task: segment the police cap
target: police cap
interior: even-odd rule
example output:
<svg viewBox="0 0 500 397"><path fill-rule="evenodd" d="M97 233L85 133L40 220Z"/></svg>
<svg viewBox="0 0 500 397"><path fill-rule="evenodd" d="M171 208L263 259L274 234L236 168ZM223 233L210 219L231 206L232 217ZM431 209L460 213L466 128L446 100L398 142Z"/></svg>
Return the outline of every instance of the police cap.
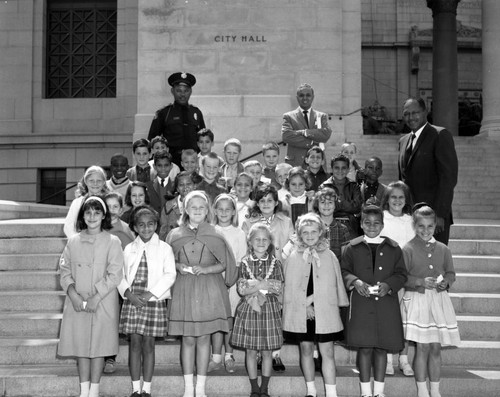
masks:
<svg viewBox="0 0 500 397"><path fill-rule="evenodd" d="M194 86L196 82L196 80L195 76L189 73L183 72L176 72L178 73L174 73L169 76L168 81L169 85L173 87L176 85L180 84L184 84L190 87Z"/></svg>

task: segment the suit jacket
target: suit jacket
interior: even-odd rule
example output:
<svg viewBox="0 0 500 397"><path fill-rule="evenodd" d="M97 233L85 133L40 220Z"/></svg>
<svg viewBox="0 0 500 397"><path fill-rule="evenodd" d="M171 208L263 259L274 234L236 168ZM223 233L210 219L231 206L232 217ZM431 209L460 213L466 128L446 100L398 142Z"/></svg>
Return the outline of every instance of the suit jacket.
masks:
<svg viewBox="0 0 500 397"><path fill-rule="evenodd" d="M165 195L168 192L172 192L174 187L172 180L168 177L168 182L163 189L163 193L159 182L157 178L153 179L155 180L146 183L150 200L150 206L154 208L160 216L162 209L166 202Z"/></svg>
<svg viewBox="0 0 500 397"><path fill-rule="evenodd" d="M293 166L302 166L308 149L322 142L324 143L328 141L332 133L331 129L328 125L328 114L310 108L309 123L310 128L308 128L304 116L300 107L283 115L283 119L281 132L283 141L288 144L287 154L284 160ZM307 130L307 137L303 136L304 130Z"/></svg>
<svg viewBox="0 0 500 397"><path fill-rule="evenodd" d="M454 189L457 183L458 173L458 161L453 139L451 133L444 128L427 123L417 141L408 162L404 164L405 151L411 134L404 135L399 142L399 178L409 186L414 203L427 202L435 211L438 216L452 223L452 205Z"/></svg>

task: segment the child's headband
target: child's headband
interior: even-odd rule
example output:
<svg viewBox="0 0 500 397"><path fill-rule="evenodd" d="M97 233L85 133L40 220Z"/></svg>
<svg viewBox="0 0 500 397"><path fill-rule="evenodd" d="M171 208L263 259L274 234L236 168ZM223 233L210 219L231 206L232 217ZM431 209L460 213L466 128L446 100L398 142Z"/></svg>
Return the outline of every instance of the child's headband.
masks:
<svg viewBox="0 0 500 397"><path fill-rule="evenodd" d="M192 198L197 197L203 198L207 203L208 204L209 204L209 200L208 197L204 191L199 190L195 190L190 192L189 192L184 199L184 203L187 204Z"/></svg>
<svg viewBox="0 0 500 397"><path fill-rule="evenodd" d="M236 199L231 195L227 193L220 193L216 198L213 205L215 209L219 201L226 200L230 200L235 208L236 210Z"/></svg>
<svg viewBox="0 0 500 397"><path fill-rule="evenodd" d="M107 209L105 204L103 200L100 197L96 196L90 196L85 200L84 205L90 200L95 200L99 202L100 202L103 208L104 214L108 213L107 212Z"/></svg>

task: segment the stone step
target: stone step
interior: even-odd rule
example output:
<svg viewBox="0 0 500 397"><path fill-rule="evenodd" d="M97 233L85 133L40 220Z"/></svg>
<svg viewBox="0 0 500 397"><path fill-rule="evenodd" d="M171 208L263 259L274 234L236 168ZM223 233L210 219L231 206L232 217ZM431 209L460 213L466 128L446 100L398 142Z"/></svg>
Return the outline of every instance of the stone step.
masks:
<svg viewBox="0 0 500 397"><path fill-rule="evenodd" d="M79 382L75 364L64 366L0 366L0 394L11 397L31 396L44 397L63 397L79 395ZM442 367L441 391L442 397L497 397L500 386L500 380L494 377L497 371L488 371L481 367ZM234 374L228 374L224 371L218 371L207 376L206 391L208 396L248 397L250 388L246 371L242 365L238 365ZM156 365L153 381L152 392L155 397L181 397L184 391L184 383L180 367L176 365ZM273 373L270 382L270 394L274 397L302 397L306 394L305 382L299 367L295 366L288 366L286 372L279 374ZM131 392L130 376L126 365L118 365L115 374L103 376L100 383L100 397L128 396ZM359 379L352 366L337 366L337 389L340 397L359 396ZM396 370L396 375L386 378L385 392L387 396L413 397L417 394L414 379L405 377ZM320 397L325 396L321 374L316 374L316 386ZM39 383L43 377L43 388Z"/></svg>
<svg viewBox="0 0 500 397"><path fill-rule="evenodd" d="M56 338L58 337L62 316L62 312L0 312L0 337L28 337Z"/></svg>
<svg viewBox="0 0 500 397"><path fill-rule="evenodd" d="M500 294L467 293L452 292L450 295L456 315L469 313L498 315L500 306Z"/></svg>
<svg viewBox="0 0 500 397"><path fill-rule="evenodd" d="M62 252L58 253L44 254L39 253L31 254L0 254L0 271L25 270L35 271L40 270L50 270L54 271L58 269L59 261Z"/></svg>
<svg viewBox="0 0 500 397"><path fill-rule="evenodd" d="M40 253L49 254L61 254L66 244L66 239L59 237L43 237L38 238L22 238L0 239L0 252L3 254L36 254Z"/></svg>
<svg viewBox="0 0 500 397"><path fill-rule="evenodd" d="M28 271L5 271L0 279L0 291L16 291L27 290L50 291L61 290L60 281L59 282L60 277L57 271L47 270L37 270L39 271L30 270Z"/></svg>
<svg viewBox="0 0 500 397"><path fill-rule="evenodd" d="M467 292L496 293L500 293L500 274L471 273L457 273L455 282L452 286L452 291ZM500 307L499 310L500 313Z"/></svg>
<svg viewBox="0 0 500 397"><path fill-rule="evenodd" d="M479 340L500 341L500 316L490 315L462 314L464 315L457 315L459 330L462 341L473 340Z"/></svg>
<svg viewBox="0 0 500 397"><path fill-rule="evenodd" d="M58 312L0 312L0 337L37 338L57 338L59 334L60 325L62 317L62 313ZM459 325L460 333L462 340L500 340L500 316L490 315L480 315L469 314L465 315L458 315L457 318Z"/></svg>
<svg viewBox="0 0 500 397"><path fill-rule="evenodd" d="M29 338L5 337L0 339L0 365L43 364L57 364L64 365L72 360L68 358L56 357L58 338ZM458 365L465 366L470 365L488 367L500 367L500 342L480 340L478 341L462 341L460 348L444 348L442 355L443 365L454 366ZM178 342L170 343L158 342L155 349L156 364L180 364L180 346ZM335 345L335 359L337 364L343 366L356 366L356 351L339 345ZM299 351L298 346L285 344L281 350L281 357L285 365L299 365ZM128 345L122 340L117 358L118 363L128 363ZM245 352L236 349L234 353L235 360L239 363L244 363Z"/></svg>
<svg viewBox="0 0 500 397"><path fill-rule="evenodd" d="M40 311L45 312L47 311L62 312L65 298L65 293L62 291L0 291L0 311L9 312L36 312Z"/></svg>
<svg viewBox="0 0 500 397"><path fill-rule="evenodd" d="M9 238L37 237L41 236L48 237L64 237L63 227L64 223L64 218L50 218L46 219L20 219L0 221L0 238L4 238L11 239Z"/></svg>
<svg viewBox="0 0 500 397"><path fill-rule="evenodd" d="M455 271L463 273L471 272L478 273L500 273L500 256L471 255L453 255L453 260Z"/></svg>
<svg viewBox="0 0 500 397"><path fill-rule="evenodd" d="M460 239L461 240L454 239L450 239L448 246L454 255L500 255L500 240L482 240Z"/></svg>
<svg viewBox="0 0 500 397"><path fill-rule="evenodd" d="M450 233L450 239L473 239L500 240L500 221L490 221L493 223L479 222L474 220L466 221L462 220L458 220L455 224L451 226Z"/></svg>

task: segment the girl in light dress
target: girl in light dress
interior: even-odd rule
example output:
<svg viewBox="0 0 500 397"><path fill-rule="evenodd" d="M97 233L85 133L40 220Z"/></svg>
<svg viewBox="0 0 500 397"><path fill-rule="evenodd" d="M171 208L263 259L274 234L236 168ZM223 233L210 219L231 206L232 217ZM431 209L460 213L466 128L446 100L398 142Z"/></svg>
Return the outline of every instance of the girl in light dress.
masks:
<svg viewBox="0 0 500 397"><path fill-rule="evenodd" d="M101 167L94 165L88 168L81 179L78 183L75 193L75 198L72 202L66 216L63 229L65 234L68 238L78 233L77 227L76 226L78 214L81 207L86 198L90 196L98 196L103 197L108 191L106 184L106 173Z"/></svg>
<svg viewBox="0 0 500 397"><path fill-rule="evenodd" d="M253 190L253 179L247 172L242 172L236 177L233 189L236 195L237 199L238 226L241 227L245 221L249 216L249 214L255 203L254 201L249 198Z"/></svg>
<svg viewBox="0 0 500 397"><path fill-rule="evenodd" d="M397 181L389 184L386 189L382 198L381 205L384 215L384 227L380 235L388 237L397 242L401 249L406 243L412 239L415 235L412 225L411 211L412 205L409 187L403 181ZM408 356L409 342L405 340L404 348L399 354L399 367L405 376L413 376L414 372L408 360ZM386 375L394 375L393 358L393 354L388 354L387 361ZM404 287L397 293L400 301L404 294Z"/></svg>
<svg viewBox="0 0 500 397"><path fill-rule="evenodd" d="M98 397L100 380L106 356L115 356L118 352L118 330L119 308L117 287L122 279L123 255L120 239L107 232L111 227L110 214L104 201L95 195L85 199L78 213L76 227L80 232L69 238L60 261L60 285L67 294L64 306L57 354L61 356L72 356L77 358L80 387L80 397Z"/></svg>
<svg viewBox="0 0 500 397"><path fill-rule="evenodd" d="M456 317L448 291L455 280L455 273L450 249L445 245L435 240L434 235L437 220L435 212L424 203L415 206L412 218L416 236L404 246L403 253L408 272L408 279L405 285L405 292L401 305L403 316L403 325L405 336L407 340L416 342L416 349L414 367L418 397L429 397L426 379L428 374L430 382L430 397L440 397L439 387L441 371L441 346L459 346L460 340Z"/></svg>
<svg viewBox="0 0 500 397"><path fill-rule="evenodd" d="M232 249L236 262L236 266L239 268L242 259L245 255L247 246L246 241L246 236L242 229L238 227L238 217L236 199L231 194L223 193L216 197L213 204L215 229L224 236ZM231 331L225 334L219 332L212 334L212 357L208 369L209 373L222 368L222 345L224 340L225 349L224 366L227 372L232 373L235 371L235 363L232 346L229 344L231 335ZM232 316L230 320L230 329L232 330L233 323L236 307L240 299L236 289L236 284L229 289L229 297Z"/></svg>
<svg viewBox="0 0 500 397"><path fill-rule="evenodd" d="M269 227L261 223L252 225L248 234L248 252L242 261L241 268L241 276L238 282L238 291L242 297L237 307L231 342L234 346L246 349L246 365L251 387L251 397L269 397L268 387L272 368L272 351L280 348L283 342L281 311L281 305L277 299L282 289L283 275L281 263L274 254L273 241L273 236ZM258 385L257 372L257 354L259 350L262 358L262 373L261 386Z"/></svg>
<svg viewBox="0 0 500 397"><path fill-rule="evenodd" d="M124 300L121 313L120 324L120 332L130 336L129 349L129 368L132 381L132 397L151 397L151 385L155 364L155 338L164 336L167 331L167 308L165 300L170 298L170 290L176 277L175 261L171 247L160 239L155 232L159 219L158 215L155 210L147 206L139 206L134 210L131 224L138 237L124 249L124 277L119 285L118 289ZM140 380L141 372L143 376L143 384L141 388Z"/></svg>
<svg viewBox="0 0 500 397"><path fill-rule="evenodd" d="M238 273L232 250L226 240L210 223L212 212L207 194L202 191L196 190L187 194L183 203L184 211L178 228L172 230L167 236L166 241L173 249L178 276L172 290L172 298L168 311L169 315L168 334L182 336L181 349L181 360L185 386L184 397L193 397L195 392L194 383L194 369L196 364L196 397L204 397L207 371L210 357L210 335L219 331L228 333L230 329L231 308L227 289L237 281Z"/></svg>
<svg viewBox="0 0 500 397"><path fill-rule="evenodd" d="M329 243L325 237L325 225L318 215L310 213L298 218L296 230L297 240L284 265L285 280L283 304L283 324L284 334L287 340L296 340L300 345L300 361L307 388L307 396L316 397L317 393L315 385L315 364L313 358L314 345L318 343L322 358L322 371L326 392L326 397L337 397L336 384L336 372L334 356L334 341L343 339L343 325L341 319L339 306L345 307L349 304L342 277L339 262L335 255L329 248Z"/></svg>

